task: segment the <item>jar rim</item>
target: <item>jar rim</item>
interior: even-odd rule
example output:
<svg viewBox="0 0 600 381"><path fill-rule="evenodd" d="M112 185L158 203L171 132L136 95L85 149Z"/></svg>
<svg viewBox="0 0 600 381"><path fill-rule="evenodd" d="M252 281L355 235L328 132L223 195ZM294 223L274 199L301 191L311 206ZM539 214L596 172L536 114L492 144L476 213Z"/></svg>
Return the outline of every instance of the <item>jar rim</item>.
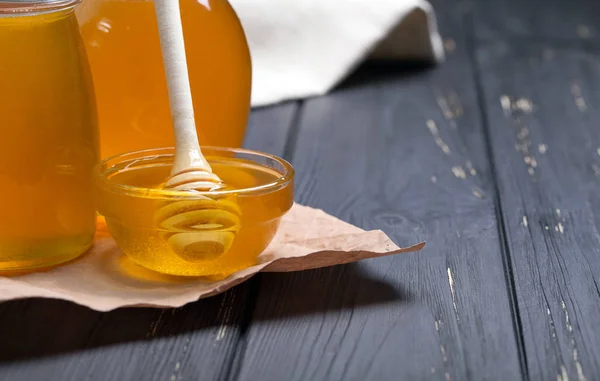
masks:
<svg viewBox="0 0 600 381"><path fill-rule="evenodd" d="M0 15L13 15L33 13L57 11L73 8L83 0L0 0Z"/></svg>

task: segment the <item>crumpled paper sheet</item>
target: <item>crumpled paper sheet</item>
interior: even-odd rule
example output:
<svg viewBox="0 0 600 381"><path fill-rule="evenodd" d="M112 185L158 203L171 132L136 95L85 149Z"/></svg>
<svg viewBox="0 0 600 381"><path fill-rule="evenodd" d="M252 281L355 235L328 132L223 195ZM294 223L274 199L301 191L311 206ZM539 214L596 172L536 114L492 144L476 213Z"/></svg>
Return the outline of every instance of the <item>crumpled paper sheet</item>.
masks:
<svg viewBox="0 0 600 381"><path fill-rule="evenodd" d="M259 264L236 273L225 279L213 282L207 279L174 277L155 273L135 264L124 255L107 232L105 225L99 223L96 241L90 251L73 262L47 271L9 277L0 277L0 301L36 297L63 299L100 311L107 311L123 307L156 307L160 308L179 307L194 301L221 293L243 282L259 272L283 272L298 271L354 262L359 260L421 250L424 246L424 242L401 250L381 231L365 231L329 215L322 211L295 204L282 221L279 232L271 244L259 258Z"/></svg>

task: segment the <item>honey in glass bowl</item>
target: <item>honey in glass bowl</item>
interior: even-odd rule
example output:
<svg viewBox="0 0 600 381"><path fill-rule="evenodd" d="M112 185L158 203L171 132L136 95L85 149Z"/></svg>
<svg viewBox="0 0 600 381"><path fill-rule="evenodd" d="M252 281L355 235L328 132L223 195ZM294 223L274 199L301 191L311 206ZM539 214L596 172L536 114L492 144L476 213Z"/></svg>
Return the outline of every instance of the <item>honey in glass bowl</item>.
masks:
<svg viewBox="0 0 600 381"><path fill-rule="evenodd" d="M162 189L162 184L168 179L173 162L173 149L154 149L119 155L106 160L101 164L97 176L98 211L105 217L110 233L124 253L137 264L160 273L181 276L209 276L214 279L221 279L239 270L255 265L259 255L271 241L278 229L280 221L293 204L293 169L289 163L276 157L248 150L204 147L203 151L213 170L226 184L225 189L209 192L175 191ZM225 247L224 251L209 252L196 246L201 240L194 237L205 237L207 234L220 239ZM174 223L164 224L165 217L181 216L183 212L194 212L209 209L191 224ZM214 212L215 206L222 211L236 211L236 224L223 224L218 213ZM156 218L170 209L179 212Z"/></svg>
<svg viewBox="0 0 600 381"><path fill-rule="evenodd" d="M100 126L101 152L103 158L122 153L151 148L174 146L174 141L167 89L154 6L151 0L85 0L76 13L81 25L81 30L90 62L96 91ZM251 81L251 59L244 31L233 9L226 0L179 0L181 12L190 80L199 139L202 145L240 147L244 138L250 107Z"/></svg>

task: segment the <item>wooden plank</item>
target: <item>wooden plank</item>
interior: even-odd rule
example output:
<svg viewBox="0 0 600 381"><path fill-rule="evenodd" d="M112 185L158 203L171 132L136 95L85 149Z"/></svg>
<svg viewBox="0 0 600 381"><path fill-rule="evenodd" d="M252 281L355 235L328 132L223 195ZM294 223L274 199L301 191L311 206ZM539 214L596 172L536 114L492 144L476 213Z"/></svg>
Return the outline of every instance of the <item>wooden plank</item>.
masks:
<svg viewBox="0 0 600 381"><path fill-rule="evenodd" d="M527 369L532 380L600 380L600 293L598 285L600 278L600 131L598 127L600 120L600 55L597 49L582 49L575 44L555 44L552 36L537 42L510 43L501 40L481 46L477 55L485 97L489 135L492 143L504 223L521 318L522 332L527 358Z"/></svg>
<svg viewBox="0 0 600 381"><path fill-rule="evenodd" d="M251 113L246 138L244 144L245 148L257 150L275 155L281 157L285 156L288 140L293 139L292 125L296 122L297 113L299 108L299 102L287 102L279 105L257 108Z"/></svg>
<svg viewBox="0 0 600 381"><path fill-rule="evenodd" d="M190 304L182 308L162 310L150 309L122 309L107 313L100 313L66 302L51 300L37 300L15 301L0 304L0 380L47 380L72 381L90 380L214 380L227 378L240 333L254 302L251 298L251 285L245 284L231 290L225 294ZM278 154L283 152L288 130L293 119L294 103L283 106L264 109L252 114L247 139L249 147Z"/></svg>
<svg viewBox="0 0 600 381"><path fill-rule="evenodd" d="M300 117L300 128L293 162L297 170L296 200L319 208L366 229L381 228L403 246L425 238L429 244L422 253L367 261L357 264L291 274L265 274L261 276L257 305L231 380L384 380L423 379L457 380L470 379L521 379L520 364L494 209L493 187L467 51L459 25L458 11L448 8L456 29L445 30L445 37L453 39L455 46L445 64L432 71L414 70L409 74L391 67L379 66L359 73L345 86L328 96L307 101Z"/></svg>
<svg viewBox="0 0 600 381"><path fill-rule="evenodd" d="M473 4L476 17L474 19L478 39L492 39L512 37L516 39L539 40L551 39L556 44L583 45L600 40L600 24L597 17L600 13L600 2L592 0L479 0Z"/></svg>
<svg viewBox="0 0 600 381"><path fill-rule="evenodd" d="M102 314L64 302L45 300L33 300L25 302L11 302L2 305L0 334L3 344L1 350L0 379L15 380L95 380L164 379L203 372L214 378L227 371L228 359L237 342L238 336L237 324L240 320L243 309L244 290L235 290L223 296L195 303L183 308L162 311L150 309L125 309Z"/></svg>

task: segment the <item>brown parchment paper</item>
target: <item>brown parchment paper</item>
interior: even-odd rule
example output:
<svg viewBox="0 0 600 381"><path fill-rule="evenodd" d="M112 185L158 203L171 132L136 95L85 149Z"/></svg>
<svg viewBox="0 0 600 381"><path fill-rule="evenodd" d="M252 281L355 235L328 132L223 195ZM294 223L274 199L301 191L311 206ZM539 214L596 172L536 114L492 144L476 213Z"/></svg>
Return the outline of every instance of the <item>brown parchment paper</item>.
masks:
<svg viewBox="0 0 600 381"><path fill-rule="evenodd" d="M398 247L381 231L365 231L329 215L322 211L295 204L287 215L283 218L279 232L271 244L259 258L259 264L236 273L223 280L215 281L208 279L173 277L152 272L135 264L124 255L107 233L105 225L99 224L95 243L88 253L73 262L47 271L21 275L0 277L0 301L36 297L63 299L100 311L107 311L122 307L134 307L139 306L163 308L181 306L193 301L218 294L243 282L259 272L285 272L298 271L354 262L365 259L421 250L425 243L402 249Z"/></svg>

